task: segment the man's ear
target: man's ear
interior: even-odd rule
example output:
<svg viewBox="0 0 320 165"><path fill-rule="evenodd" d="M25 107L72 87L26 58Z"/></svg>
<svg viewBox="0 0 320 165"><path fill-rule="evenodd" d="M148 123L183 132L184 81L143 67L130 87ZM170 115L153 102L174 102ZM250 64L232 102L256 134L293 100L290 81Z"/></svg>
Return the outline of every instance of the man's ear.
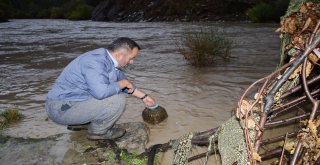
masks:
<svg viewBox="0 0 320 165"><path fill-rule="evenodd" d="M115 51L114 54L114 58L116 59L120 59L122 54L121 53L120 51Z"/></svg>

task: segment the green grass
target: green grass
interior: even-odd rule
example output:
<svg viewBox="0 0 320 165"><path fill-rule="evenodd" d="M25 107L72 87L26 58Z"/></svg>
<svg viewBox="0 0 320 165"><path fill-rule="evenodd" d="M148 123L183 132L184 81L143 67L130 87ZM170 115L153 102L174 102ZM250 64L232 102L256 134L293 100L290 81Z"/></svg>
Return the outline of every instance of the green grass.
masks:
<svg viewBox="0 0 320 165"><path fill-rule="evenodd" d="M131 165L144 165L147 163L147 159L145 156L143 159L139 159L135 157L138 155L136 152L132 152L131 154L126 153L122 151L120 155L121 159L122 160L126 163L124 164Z"/></svg>
<svg viewBox="0 0 320 165"><path fill-rule="evenodd" d="M3 122L0 122L0 130L1 130L7 127L8 125L8 124L16 122L21 120L23 117L22 115L17 108L12 108L8 109L1 113L0 116L2 116L7 120Z"/></svg>
<svg viewBox="0 0 320 165"><path fill-rule="evenodd" d="M207 66L212 65L219 59L223 59L225 60L229 58L230 49L232 48L232 42L221 34L216 31L218 30L214 28L206 29L201 27L200 31L192 32L187 32L183 33L178 42L178 50L185 58L189 63L195 66Z"/></svg>

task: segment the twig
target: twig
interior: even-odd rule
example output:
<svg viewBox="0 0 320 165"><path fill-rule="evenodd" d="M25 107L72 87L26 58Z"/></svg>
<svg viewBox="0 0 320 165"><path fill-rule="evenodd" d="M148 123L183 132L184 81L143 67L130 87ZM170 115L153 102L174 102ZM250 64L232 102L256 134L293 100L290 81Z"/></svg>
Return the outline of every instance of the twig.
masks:
<svg viewBox="0 0 320 165"><path fill-rule="evenodd" d="M268 118L270 119L276 116L280 113L285 111L306 101L307 98L304 94L304 96L297 98L289 102L284 104L281 106L275 108L270 111L269 114L273 114ZM311 93L313 95L311 96L316 96L320 94L320 88L318 89L317 89Z"/></svg>
<svg viewBox="0 0 320 165"><path fill-rule="evenodd" d="M283 99L292 94L298 91L303 87L299 85L300 86L297 86L289 90L282 94L280 98ZM318 82L320 79L320 75L316 76L310 80L308 80L307 84L310 85L314 83L315 82L320 83Z"/></svg>
<svg viewBox="0 0 320 165"><path fill-rule="evenodd" d="M288 133L287 132L285 138L284 143L282 149L282 151L279 164L280 165L282 164L282 160L284 155L285 147L287 140Z"/></svg>
<svg viewBox="0 0 320 165"><path fill-rule="evenodd" d="M188 158L188 162L189 162L205 157L207 154L207 152L205 152L200 154L199 154L192 157ZM216 151L212 150L213 151L209 152L209 155L212 155L214 153L219 153L219 150L214 150Z"/></svg>
<svg viewBox="0 0 320 165"><path fill-rule="evenodd" d="M261 157L262 161L263 161L274 158L281 155L282 150L283 149L279 147L275 149L267 152L261 155Z"/></svg>
<svg viewBox="0 0 320 165"><path fill-rule="evenodd" d="M266 128L272 128L278 126L280 126L281 124L281 126L297 122L297 121L301 121L301 120L305 119L310 116L310 113L305 113L307 114L303 114L298 116L293 116L295 117L279 120L280 121L267 122L265 125Z"/></svg>
<svg viewBox="0 0 320 165"><path fill-rule="evenodd" d="M283 135L276 137L267 139L262 141L261 144L264 145L280 141L285 139L285 135ZM291 132L287 134L288 138L296 136L298 132Z"/></svg>

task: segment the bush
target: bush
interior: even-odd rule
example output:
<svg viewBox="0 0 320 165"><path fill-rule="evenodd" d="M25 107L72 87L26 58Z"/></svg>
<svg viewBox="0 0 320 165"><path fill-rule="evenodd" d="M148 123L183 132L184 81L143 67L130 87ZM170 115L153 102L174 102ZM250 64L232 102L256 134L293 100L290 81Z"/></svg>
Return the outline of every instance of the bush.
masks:
<svg viewBox="0 0 320 165"><path fill-rule="evenodd" d="M8 19L12 18L14 9L12 7L11 1L7 0L0 0L0 22L4 22L8 21Z"/></svg>
<svg viewBox="0 0 320 165"><path fill-rule="evenodd" d="M55 19L60 19L64 18L64 12L63 8L59 7L52 7L50 11L50 18Z"/></svg>
<svg viewBox="0 0 320 165"><path fill-rule="evenodd" d="M268 22L272 21L274 22L278 22L280 21L280 17L284 15L289 4L290 0L278 0L274 1L269 1L268 3L264 2L261 2L256 5L253 7L248 9L246 13L253 23L254 22Z"/></svg>
<svg viewBox="0 0 320 165"><path fill-rule="evenodd" d="M252 22L256 22L254 23L261 22L266 22L272 20L274 12L273 10L274 10L272 6L269 4L265 4L267 3L262 2L253 7L249 9L248 10L246 14L248 15Z"/></svg>
<svg viewBox="0 0 320 165"><path fill-rule="evenodd" d="M19 111L18 109L14 108L10 109L8 109L1 113L0 116L1 119L0 124L0 130L4 129L7 125L11 123L16 122L22 119L23 116L22 115Z"/></svg>
<svg viewBox="0 0 320 165"><path fill-rule="evenodd" d="M90 19L91 17L91 13L93 9L94 8L90 6L85 4L80 4L82 5L77 6L77 8L70 13L67 17L67 19L74 20L83 20Z"/></svg>
<svg viewBox="0 0 320 165"><path fill-rule="evenodd" d="M9 17L6 15L5 11L4 11L0 9L0 22L7 22Z"/></svg>
<svg viewBox="0 0 320 165"><path fill-rule="evenodd" d="M7 119L8 123L19 121L22 117L22 115L19 111L18 109L14 108L10 109L9 109L3 112L2 115L3 116Z"/></svg>
<svg viewBox="0 0 320 165"><path fill-rule="evenodd" d="M218 58L223 59L228 59L229 55L229 52L232 47L232 42L224 37L222 34L218 34L216 29L212 29L206 30L203 28L198 32L187 32L182 34L182 36L178 42L178 48L180 53L184 55L185 59L193 65L198 66L206 66L214 64Z"/></svg>

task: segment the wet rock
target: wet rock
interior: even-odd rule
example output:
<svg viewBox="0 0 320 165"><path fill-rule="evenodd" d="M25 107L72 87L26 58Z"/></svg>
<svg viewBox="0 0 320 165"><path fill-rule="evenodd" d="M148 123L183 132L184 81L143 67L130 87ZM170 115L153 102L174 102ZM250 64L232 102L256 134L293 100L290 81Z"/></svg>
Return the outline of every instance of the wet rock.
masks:
<svg viewBox="0 0 320 165"><path fill-rule="evenodd" d="M114 126L126 129L127 133L115 142L109 141L89 141L86 137L88 131L77 131L59 135L51 136L47 138L35 139L27 138L29 139L7 137L0 135L0 164L20 165L21 164L102 164L120 164L119 161L120 150L123 149L130 151L134 150L140 152L144 151L145 146L148 141L148 135L149 131L146 125L141 122L133 122L129 123L123 123Z"/></svg>
<svg viewBox="0 0 320 165"><path fill-rule="evenodd" d="M7 120L4 116L0 116L0 125L3 125L7 123Z"/></svg>
<svg viewBox="0 0 320 165"><path fill-rule="evenodd" d="M136 150L140 152L144 151L146 145L149 139L149 130L145 123L139 122L130 122L128 123L124 123L117 125L114 126L116 127L120 127L126 129L126 134L122 137L120 139L116 140L116 142L119 148L127 149L129 151Z"/></svg>
<svg viewBox="0 0 320 165"><path fill-rule="evenodd" d="M1 164L19 165L24 164L61 164L65 152L66 152L68 145L65 145L67 141L68 137L66 134L62 136L56 136L51 138L41 139L31 139L11 138L7 139L6 143L1 144L0 151L0 160ZM60 146L59 144L61 140L65 144ZM56 151L52 151L52 149L55 150Z"/></svg>
<svg viewBox="0 0 320 165"><path fill-rule="evenodd" d="M0 145L6 143L8 141L9 137L4 136L0 134Z"/></svg>

